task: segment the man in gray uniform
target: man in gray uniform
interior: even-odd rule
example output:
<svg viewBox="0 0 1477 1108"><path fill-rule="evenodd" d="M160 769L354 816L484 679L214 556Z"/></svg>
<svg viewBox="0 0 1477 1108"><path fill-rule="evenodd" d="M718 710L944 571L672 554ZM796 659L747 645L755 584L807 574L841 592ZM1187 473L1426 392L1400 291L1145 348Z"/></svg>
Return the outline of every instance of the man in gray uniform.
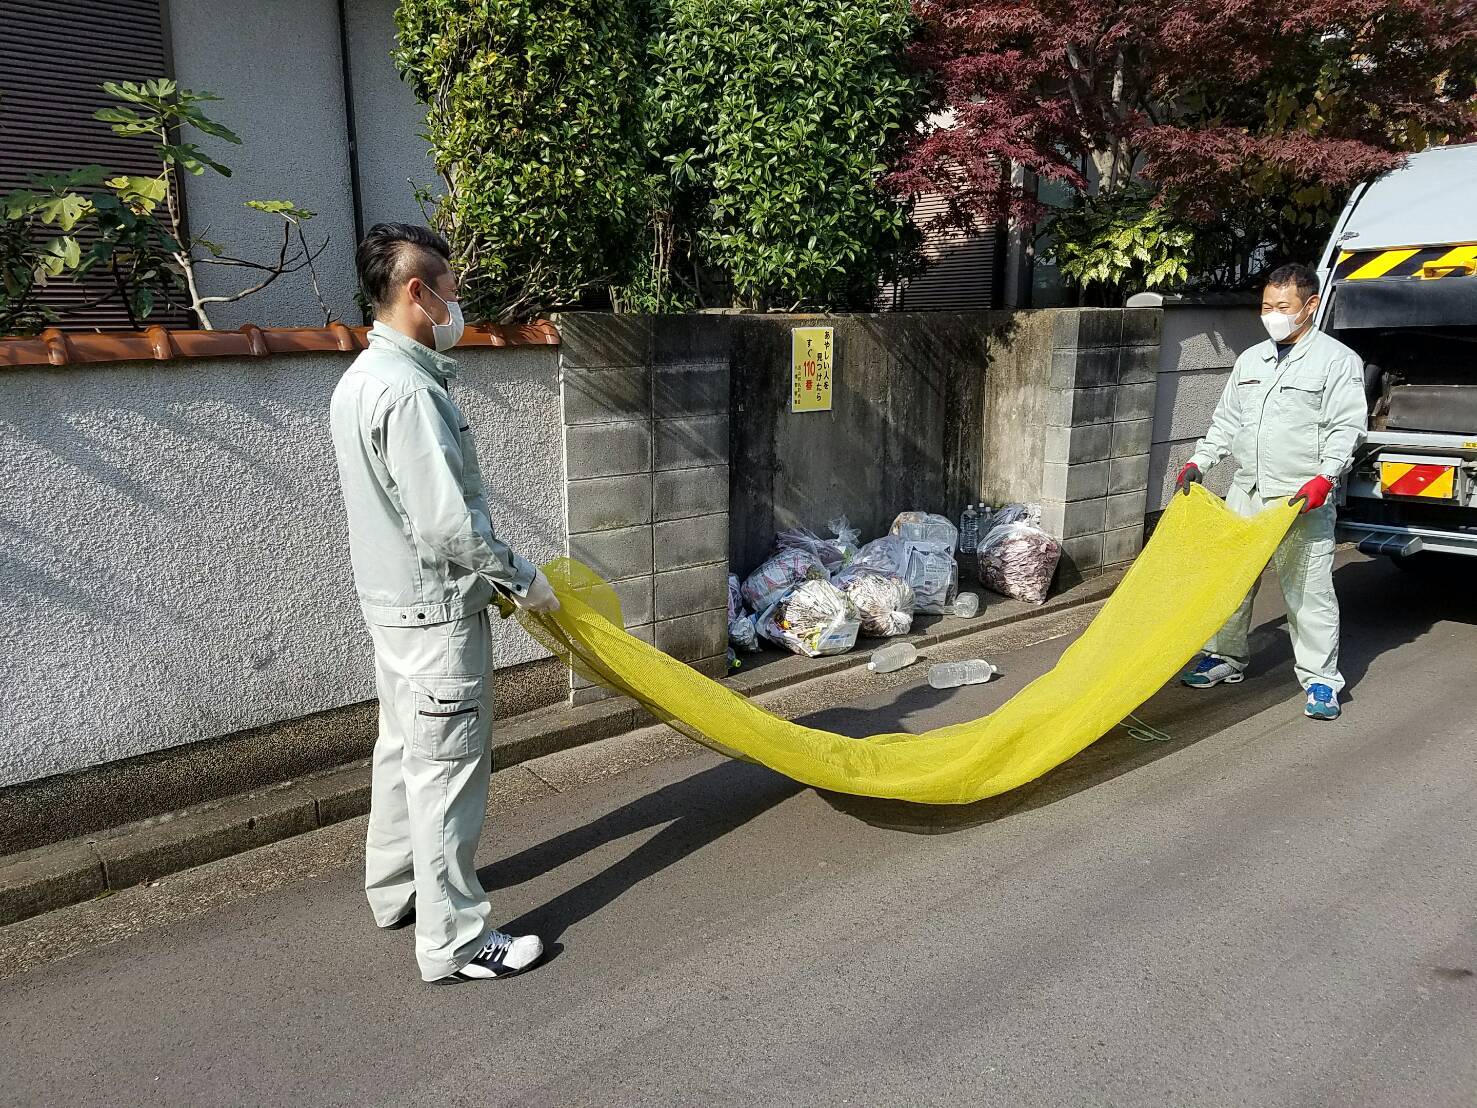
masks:
<svg viewBox="0 0 1477 1108"><path fill-rule="evenodd" d="M345 372L331 398L331 427L347 516L356 590L374 644L381 727L373 758L372 799L366 846L366 893L377 924L388 929L414 919L418 966L426 982L494 978L529 968L543 955L538 936L510 936L489 926L490 905L476 875L475 852L485 818L490 767L489 604L499 592L529 611L556 611L559 603L543 574L497 539L491 523L472 433L448 389L457 364L445 354L462 337L463 321L446 240L424 227L381 223L370 230L356 253L360 285L376 312L366 349Z"/></svg>
<svg viewBox="0 0 1477 1108"><path fill-rule="evenodd" d="M1209 431L1180 472L1177 486L1185 492L1210 468L1230 455L1239 465L1226 503L1241 516L1253 516L1283 497L1302 504L1302 511L1273 558L1285 599L1298 679L1306 692L1305 715L1318 720L1337 719L1344 680L1339 671L1339 611L1332 575L1335 541L1335 507L1330 497L1368 423L1361 359L1353 351L1311 325L1319 303L1317 274L1304 265L1287 265L1270 273L1263 293L1261 319L1270 339L1241 353L1215 411ZM1182 681L1199 689L1241 681L1250 656L1249 635L1254 590L1205 649L1206 653Z"/></svg>

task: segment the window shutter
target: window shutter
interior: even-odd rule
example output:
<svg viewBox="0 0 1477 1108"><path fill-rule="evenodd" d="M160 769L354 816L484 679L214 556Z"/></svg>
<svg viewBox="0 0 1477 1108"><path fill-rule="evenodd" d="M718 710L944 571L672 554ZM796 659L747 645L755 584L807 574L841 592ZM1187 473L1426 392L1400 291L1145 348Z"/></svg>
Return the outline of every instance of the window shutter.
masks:
<svg viewBox="0 0 1477 1108"><path fill-rule="evenodd" d="M101 89L102 81L139 81L169 75L160 0L0 0L0 34L6 53L0 68L0 194L25 186L32 175L58 173L95 163L113 172L153 176L161 168L149 137L122 138L91 116L98 109L115 103ZM62 313L102 297L114 287L109 276L100 270L77 282L63 276L46 287L47 304ZM128 314L117 298L102 306L62 317L59 325L68 330L112 330L129 328ZM189 325L189 313L160 308L146 320L148 324Z"/></svg>
<svg viewBox="0 0 1477 1108"><path fill-rule="evenodd" d="M897 310L916 311L958 311L995 308L999 302L999 276L1001 261L1001 236L997 228L989 227L976 234L954 231L928 230L921 251L930 264L924 273L903 283L895 290L891 290L890 304ZM923 196L916 203L913 218L915 223L924 228L945 209L945 200L936 196Z"/></svg>

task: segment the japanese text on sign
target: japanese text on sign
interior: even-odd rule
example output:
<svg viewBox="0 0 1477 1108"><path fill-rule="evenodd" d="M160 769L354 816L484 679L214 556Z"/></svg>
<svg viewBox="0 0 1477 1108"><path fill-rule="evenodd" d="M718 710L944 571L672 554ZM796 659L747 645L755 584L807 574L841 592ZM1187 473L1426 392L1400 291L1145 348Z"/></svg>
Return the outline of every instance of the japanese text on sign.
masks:
<svg viewBox="0 0 1477 1108"><path fill-rule="evenodd" d="M833 361L833 329L829 327L806 327L792 329L792 383L791 412L830 411L832 407Z"/></svg>

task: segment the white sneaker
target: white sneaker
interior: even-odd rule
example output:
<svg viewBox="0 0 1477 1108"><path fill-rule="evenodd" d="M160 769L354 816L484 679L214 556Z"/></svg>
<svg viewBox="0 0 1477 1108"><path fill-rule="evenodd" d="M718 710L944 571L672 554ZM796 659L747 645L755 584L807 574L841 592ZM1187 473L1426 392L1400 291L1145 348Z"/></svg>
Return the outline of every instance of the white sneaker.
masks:
<svg viewBox="0 0 1477 1108"><path fill-rule="evenodd" d="M537 935L513 936L494 929L486 936L484 945L474 957L459 970L439 980L445 982L493 979L512 975L532 967L543 955L543 944Z"/></svg>
<svg viewBox="0 0 1477 1108"><path fill-rule="evenodd" d="M1185 686L1200 689L1210 688L1223 683L1230 684L1239 683L1244 680L1244 672L1231 663L1215 655L1209 654L1202 657L1194 668L1182 676L1181 681Z"/></svg>

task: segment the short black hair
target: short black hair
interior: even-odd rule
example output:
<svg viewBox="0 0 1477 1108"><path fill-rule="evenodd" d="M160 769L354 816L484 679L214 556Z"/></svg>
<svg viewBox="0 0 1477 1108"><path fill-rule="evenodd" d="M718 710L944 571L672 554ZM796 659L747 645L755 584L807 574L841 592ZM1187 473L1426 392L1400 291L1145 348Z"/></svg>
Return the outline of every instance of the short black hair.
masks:
<svg viewBox="0 0 1477 1108"><path fill-rule="evenodd" d="M450 268L450 246L444 237L427 227L402 223L380 223L370 229L359 244L356 253L356 265L360 286L365 296L378 311L389 304L395 291L412 277L418 276L428 283ZM440 266L433 265L432 257L439 259Z"/></svg>
<svg viewBox="0 0 1477 1108"><path fill-rule="evenodd" d="M1316 272L1308 266L1296 262L1279 266L1268 274L1265 281L1265 287L1276 288L1295 287L1300 299L1305 301L1320 291L1320 283Z"/></svg>

